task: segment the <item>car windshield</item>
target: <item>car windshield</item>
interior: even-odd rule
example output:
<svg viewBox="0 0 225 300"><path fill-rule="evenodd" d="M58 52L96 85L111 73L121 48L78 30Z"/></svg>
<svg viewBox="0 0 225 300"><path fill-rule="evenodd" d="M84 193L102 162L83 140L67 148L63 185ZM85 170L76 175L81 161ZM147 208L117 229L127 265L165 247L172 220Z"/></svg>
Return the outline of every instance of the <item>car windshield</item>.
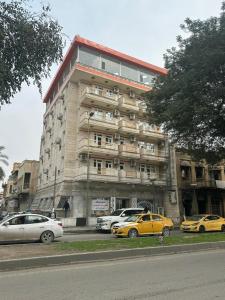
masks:
<svg viewBox="0 0 225 300"><path fill-rule="evenodd" d="M112 216L119 216L122 212L124 210L117 210L113 212L109 215Z"/></svg>
<svg viewBox="0 0 225 300"><path fill-rule="evenodd" d="M192 215L194 216L186 217L187 222L188 221L199 221L200 220L205 216L201 215Z"/></svg>
<svg viewBox="0 0 225 300"><path fill-rule="evenodd" d="M138 218L140 216L136 215L133 215L124 220L124 222L135 222Z"/></svg>

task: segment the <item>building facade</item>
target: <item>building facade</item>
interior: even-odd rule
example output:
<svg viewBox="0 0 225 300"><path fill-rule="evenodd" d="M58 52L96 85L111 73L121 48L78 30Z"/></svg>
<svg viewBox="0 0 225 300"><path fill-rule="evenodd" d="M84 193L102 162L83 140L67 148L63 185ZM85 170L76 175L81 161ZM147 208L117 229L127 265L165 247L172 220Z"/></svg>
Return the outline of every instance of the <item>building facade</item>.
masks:
<svg viewBox="0 0 225 300"><path fill-rule="evenodd" d="M180 152L176 152L177 169L178 195L180 206L180 211L182 215L189 216L195 214L206 214L204 213L216 214L225 217L225 169L223 161L217 165L208 165L205 161L197 162L192 160L190 156L187 155Z"/></svg>
<svg viewBox="0 0 225 300"><path fill-rule="evenodd" d="M21 163L17 162L13 164L13 169L9 178L6 185L4 185L5 204L8 211L24 211L31 208L31 204L34 198L36 192L39 168L39 161L31 160L25 160Z"/></svg>
<svg viewBox="0 0 225 300"><path fill-rule="evenodd" d="M146 116L146 106L143 100L143 93L150 91L153 78L159 74L166 75L166 70L147 63L77 36L76 36L61 65L44 99L46 106L43 123L43 134L41 139L39 176L37 193L31 208L46 211L56 208L57 214L61 216L65 200L69 200L70 208L70 217L74 219L75 224L94 224L98 215L106 214L115 209L128 207L147 206L153 211L158 211L174 218L179 218L179 208L176 195L176 171L174 150L169 146L167 135L163 133L159 127L148 123Z"/></svg>

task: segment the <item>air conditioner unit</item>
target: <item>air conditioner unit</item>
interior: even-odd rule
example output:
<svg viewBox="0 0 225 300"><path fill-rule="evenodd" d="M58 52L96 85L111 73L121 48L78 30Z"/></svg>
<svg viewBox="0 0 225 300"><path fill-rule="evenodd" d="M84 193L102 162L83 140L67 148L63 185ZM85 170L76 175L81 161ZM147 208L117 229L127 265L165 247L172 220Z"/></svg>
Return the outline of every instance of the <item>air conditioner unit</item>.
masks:
<svg viewBox="0 0 225 300"><path fill-rule="evenodd" d="M64 114L60 113L57 115L57 119L61 121L63 119L63 115Z"/></svg>
<svg viewBox="0 0 225 300"><path fill-rule="evenodd" d="M116 109L115 109L113 113L114 118L115 117L119 117L120 115L120 111Z"/></svg>
<svg viewBox="0 0 225 300"><path fill-rule="evenodd" d="M120 140L120 134L119 133L115 133L114 136L114 140L116 141Z"/></svg>
<svg viewBox="0 0 225 300"><path fill-rule="evenodd" d="M43 161L43 155L40 156L40 161Z"/></svg>
<svg viewBox="0 0 225 300"><path fill-rule="evenodd" d="M115 85L112 89L113 92L115 93L119 93L119 88L116 86Z"/></svg>
<svg viewBox="0 0 225 300"><path fill-rule="evenodd" d="M79 156L81 161L87 161L87 154L85 153L81 153L83 154L79 154L81 155Z"/></svg>
<svg viewBox="0 0 225 300"><path fill-rule="evenodd" d="M60 95L58 99L64 101L64 95L62 95L64 94Z"/></svg>
<svg viewBox="0 0 225 300"><path fill-rule="evenodd" d="M61 144L61 138L59 136L57 139L56 137L55 144Z"/></svg>
<svg viewBox="0 0 225 300"><path fill-rule="evenodd" d="M130 91L129 94L130 99L131 98L135 98L136 95L135 95L134 91Z"/></svg>
<svg viewBox="0 0 225 300"><path fill-rule="evenodd" d="M131 136L130 138L130 142L136 142L136 137L135 136Z"/></svg>
<svg viewBox="0 0 225 300"><path fill-rule="evenodd" d="M44 174L48 174L49 170L48 172L48 169L44 169L43 172Z"/></svg>
<svg viewBox="0 0 225 300"><path fill-rule="evenodd" d="M113 161L114 165L118 165L120 162L121 161L117 158L113 158L115 159Z"/></svg>
<svg viewBox="0 0 225 300"><path fill-rule="evenodd" d="M50 152L50 148L46 148L45 151L45 153L49 154Z"/></svg>
<svg viewBox="0 0 225 300"><path fill-rule="evenodd" d="M48 127L47 132L50 133L51 133L51 127Z"/></svg>
<svg viewBox="0 0 225 300"><path fill-rule="evenodd" d="M135 160L131 160L130 163L130 167L136 167L137 163Z"/></svg>
<svg viewBox="0 0 225 300"><path fill-rule="evenodd" d="M135 120L135 115L136 114L132 113L130 114L129 115L129 119L131 120Z"/></svg>

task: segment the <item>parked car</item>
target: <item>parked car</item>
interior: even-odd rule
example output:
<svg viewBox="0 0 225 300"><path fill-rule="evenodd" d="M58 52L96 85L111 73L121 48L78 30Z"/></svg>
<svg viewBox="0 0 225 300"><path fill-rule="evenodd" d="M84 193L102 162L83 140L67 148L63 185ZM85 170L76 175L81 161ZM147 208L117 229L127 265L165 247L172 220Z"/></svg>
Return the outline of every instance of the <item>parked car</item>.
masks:
<svg viewBox="0 0 225 300"><path fill-rule="evenodd" d="M171 219L158 214L146 213L148 214L140 214L132 216L128 218L123 222L118 223L112 226L112 232L115 236L120 237L128 237L133 238L138 236L153 235L157 235L170 236L170 230L174 229L173 228L173 223Z"/></svg>
<svg viewBox="0 0 225 300"><path fill-rule="evenodd" d="M17 214L6 218L0 222L0 241L31 240L39 240L44 243L48 243L52 242L55 238L62 237L63 233L62 223L59 221L51 219L42 215L27 213L23 213L21 214Z"/></svg>
<svg viewBox="0 0 225 300"><path fill-rule="evenodd" d="M201 215L194 215L190 217L186 217L188 218L186 220L182 222L181 227L180 227L182 231L187 232L198 232L202 233L206 231L220 231L225 232L225 219L217 215L205 215L199 214Z"/></svg>
<svg viewBox="0 0 225 300"><path fill-rule="evenodd" d="M114 211L114 212L107 216L99 217L97 219L96 229L101 231L110 231L113 225L119 222L121 222L123 221L130 216L133 215L140 213L143 211L143 208L125 208L123 209L119 209Z"/></svg>

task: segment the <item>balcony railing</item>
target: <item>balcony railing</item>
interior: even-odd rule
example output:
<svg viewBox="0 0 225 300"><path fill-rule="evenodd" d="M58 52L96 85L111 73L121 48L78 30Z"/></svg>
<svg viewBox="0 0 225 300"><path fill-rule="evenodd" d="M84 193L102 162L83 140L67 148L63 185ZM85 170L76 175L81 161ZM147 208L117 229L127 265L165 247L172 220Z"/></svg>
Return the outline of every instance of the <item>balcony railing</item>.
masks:
<svg viewBox="0 0 225 300"><path fill-rule="evenodd" d="M80 117L80 128L85 129L89 128L88 127L88 118L89 120L89 125L91 129L99 130L103 130L104 129L108 131L109 129L112 133L113 130L113 132L118 130L118 120L115 118L108 117L108 116L104 114L100 115L94 114L90 119L89 116L89 112L84 112Z"/></svg>
<svg viewBox="0 0 225 300"><path fill-rule="evenodd" d="M90 167L89 172L89 176L88 176L90 181L102 181L109 182L118 181L118 170L113 168L101 168L99 169L94 167ZM87 166L81 166L78 171L77 180L84 181L88 180L87 179Z"/></svg>
<svg viewBox="0 0 225 300"><path fill-rule="evenodd" d="M139 129L138 124L134 121L132 121L120 120L118 126L119 124L119 131L122 133L135 135L139 134Z"/></svg>
<svg viewBox="0 0 225 300"><path fill-rule="evenodd" d="M93 87L87 87L82 91L81 98L81 103L85 104L94 105L99 105L105 107L117 107L118 105L118 95L110 92L107 90L100 90Z"/></svg>
<svg viewBox="0 0 225 300"><path fill-rule="evenodd" d="M137 102L136 99L125 97L127 96L121 96L119 99L119 109L122 111L130 112L134 113L139 112L139 107Z"/></svg>
<svg viewBox="0 0 225 300"><path fill-rule="evenodd" d="M145 138L145 137L149 139L149 140L156 141L160 139L165 139L165 134L161 132L162 131L155 129L157 130L153 130L144 126L145 125L140 125L139 130L140 128L140 136L144 138Z"/></svg>
<svg viewBox="0 0 225 300"><path fill-rule="evenodd" d="M107 155L116 156L118 155L118 145L114 143L107 143L102 141L101 144L96 143L93 139L90 139L89 142L89 152L92 153L103 155ZM87 153L88 151L88 139L86 138L79 141L79 152L82 153Z"/></svg>
<svg viewBox="0 0 225 300"><path fill-rule="evenodd" d="M147 105L143 102L139 102L139 106L138 104L139 108L139 114L142 116L146 114L147 112Z"/></svg>
<svg viewBox="0 0 225 300"><path fill-rule="evenodd" d="M191 177L190 179L186 179L181 181L181 188L191 189L206 188L216 188L216 182L217 181L213 180L197 179L196 181L191 180Z"/></svg>
<svg viewBox="0 0 225 300"><path fill-rule="evenodd" d="M152 185L159 186L157 185L164 186L165 186L167 182L166 179L166 173L159 173L149 174L145 172L140 172L141 183L144 184Z"/></svg>
<svg viewBox="0 0 225 300"><path fill-rule="evenodd" d="M135 145L129 144L131 145L127 144L122 144L120 145L119 146L119 152L120 156L125 157L137 159L141 158L140 157L140 149Z"/></svg>
<svg viewBox="0 0 225 300"><path fill-rule="evenodd" d="M158 151L154 152L144 148L141 148L140 151L140 155L141 159L146 160L152 161L155 162L166 162L168 158L167 159L166 152L164 151Z"/></svg>
<svg viewBox="0 0 225 300"><path fill-rule="evenodd" d="M119 180L120 182L133 183L140 183L140 173L138 171L134 170L133 171L119 170Z"/></svg>

